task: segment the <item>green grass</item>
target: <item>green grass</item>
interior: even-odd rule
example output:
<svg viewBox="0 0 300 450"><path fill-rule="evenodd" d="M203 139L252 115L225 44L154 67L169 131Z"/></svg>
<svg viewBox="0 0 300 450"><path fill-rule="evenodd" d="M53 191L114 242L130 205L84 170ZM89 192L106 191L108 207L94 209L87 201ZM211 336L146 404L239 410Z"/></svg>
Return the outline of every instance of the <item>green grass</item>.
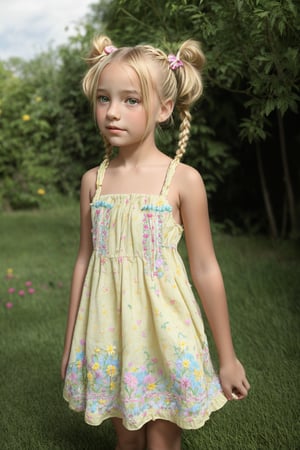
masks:
<svg viewBox="0 0 300 450"><path fill-rule="evenodd" d="M0 400L0 446L1 450L46 449L69 450L74 449L101 450L114 450L115 439L109 421L99 427L90 427L84 423L82 414L71 412L62 397L62 386L59 373L68 301L70 279L78 243L78 211L76 206L67 204L48 211L7 213L0 216ZM183 450L270 449L300 449L299 420L299 328L300 266L299 249L294 242L272 242L264 238L242 237L232 237L221 234L215 234L215 247L224 276L231 315L232 331L237 352L246 367L252 387L248 398L241 402L231 402L214 414L202 429L184 432ZM22 297L7 293L8 287L23 288L26 280L31 280L36 293ZM9 281L5 277L7 268L13 268L15 277ZM14 306L8 310L5 305L10 300Z"/></svg>

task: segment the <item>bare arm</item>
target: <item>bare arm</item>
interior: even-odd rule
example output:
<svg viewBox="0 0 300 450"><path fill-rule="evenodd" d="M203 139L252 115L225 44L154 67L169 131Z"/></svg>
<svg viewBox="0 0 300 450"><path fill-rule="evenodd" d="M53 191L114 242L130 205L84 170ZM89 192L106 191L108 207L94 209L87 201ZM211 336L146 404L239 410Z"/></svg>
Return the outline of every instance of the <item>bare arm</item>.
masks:
<svg viewBox="0 0 300 450"><path fill-rule="evenodd" d="M225 289L221 272L215 254L211 235L205 187L199 174L192 168L185 166L181 168L180 183L180 210L184 228L192 279L200 298L212 332L218 353L220 365L220 379L224 393L228 399L232 399L232 391L240 398L245 397L250 386L246 378L243 367L236 357L232 341Z"/></svg>
<svg viewBox="0 0 300 450"><path fill-rule="evenodd" d="M70 295L68 316L66 329L64 349L61 366L61 376L64 380L70 352L72 339L80 300L84 281L92 251L91 227L90 208L91 191L95 183L95 176L93 171L89 171L83 176L81 184L80 205L80 240L79 249L73 272Z"/></svg>

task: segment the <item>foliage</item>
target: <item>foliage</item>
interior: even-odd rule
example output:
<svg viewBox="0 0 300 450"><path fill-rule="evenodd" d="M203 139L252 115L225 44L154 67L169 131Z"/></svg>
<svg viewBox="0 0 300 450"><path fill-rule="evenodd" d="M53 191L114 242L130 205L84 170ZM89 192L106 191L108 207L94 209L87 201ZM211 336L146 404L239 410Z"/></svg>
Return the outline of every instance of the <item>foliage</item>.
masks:
<svg viewBox="0 0 300 450"><path fill-rule="evenodd" d="M256 142L265 141L264 148L272 144L270 137L277 132L277 119L273 112L279 111L282 131L280 143L277 147L278 159L282 158L283 183L278 194L283 205L288 194L292 230L296 223L292 183L296 184L296 189L300 189L295 180L295 176L290 180L288 164L299 162L295 149L287 149L288 155L284 155L286 149L281 145L284 140L283 116L287 111L297 114L299 98L299 51L300 35L299 8L294 1L260 0L213 1L165 2L151 1L148 10L142 14L142 0L114 0L106 17L109 33L123 44L125 36L129 44L136 42L137 36L141 41L150 35L153 43L170 49L170 42L178 42L190 37L201 40L207 57L207 69L205 73L206 85L203 107L207 126L216 131L216 139L223 144L221 164L215 164L214 159L208 164L209 170L213 164L214 170L206 172L210 151L206 155L200 143L200 152L202 158L197 167L208 177L212 178L215 188L229 189L219 181L231 173L237 159L239 171L244 160L242 141L248 141L247 147L254 155L252 169L256 172L255 164ZM272 171L274 164L264 150L266 164ZM193 116L197 124L203 123L202 115L199 111ZM198 141L204 142L207 135L197 133ZM195 163L193 146L188 161ZM240 190L239 185L233 195L238 197ZM214 143L214 139L206 145L209 150ZM229 168L224 168L224 161L230 161ZM238 129L240 140L234 142ZM283 215L285 210L282 205L279 209ZM226 101L226 107L219 101Z"/></svg>
<svg viewBox="0 0 300 450"><path fill-rule="evenodd" d="M167 52L176 52L179 45L185 39L192 38L202 40L200 35L191 25L188 6L194 2L177 2L167 1L163 3L157 0L152 0L145 9L142 0L113 0L103 16L106 31L117 45L135 45L141 42L150 43L163 49ZM208 98L204 96L204 100L194 107L192 111L193 117L192 130L187 152L183 161L192 165L200 170L205 182L209 196L215 192L223 181L237 164L236 159L231 151L230 144L219 137L207 119ZM173 156L177 144L176 139L177 134L172 131L174 137L163 141L163 150ZM95 16L90 18L93 24L97 20ZM178 119L175 123L178 129ZM207 77L204 73L204 82Z"/></svg>
<svg viewBox="0 0 300 450"><path fill-rule="evenodd" d="M1 79L0 86L1 91L0 158L0 170L1 190L4 203L15 209L37 207L40 201L38 189L51 190L58 176L53 164L56 154L55 142L53 138L53 126L52 121L54 112L51 108L52 103L44 94L43 87L45 82L50 83L55 87L55 80L48 79L53 72L51 63L46 66L48 59L42 57L45 71L47 67L47 76L43 79L41 70L37 75L35 71L37 65L37 60L31 65L20 60L12 60L8 70L1 66L6 75Z"/></svg>
<svg viewBox="0 0 300 450"><path fill-rule="evenodd" d="M236 0L232 2L212 0L148 1L146 9L143 0L99 0L91 4L89 12L78 24L76 31L67 44L40 54L30 62L14 59L0 63L0 203L6 208L36 207L40 205L43 197L36 194L39 187L55 197L56 192L77 196L82 172L101 161L103 149L89 106L81 91L81 80L86 67L84 58L87 54L92 36L103 32L107 33L117 45L133 45L140 42L151 43L173 54L184 39L193 38L201 41L207 58L204 74L205 89L202 101L193 108L192 134L184 161L199 169L206 184L214 214L223 220L245 228L258 229L264 224L266 215L262 213L263 204L259 190L259 180L256 164L257 143L261 146L262 164L268 167L267 180L277 219L283 214L287 187L288 171L283 174L277 168L282 164L277 139L278 111L280 115L281 142L287 135L286 168L291 167L290 188L299 196L299 156L296 150L300 138L296 120L299 101L299 5L294 0ZM158 145L170 155L174 155L179 118L175 118L175 128L158 133ZM279 176L285 183L275 183Z"/></svg>

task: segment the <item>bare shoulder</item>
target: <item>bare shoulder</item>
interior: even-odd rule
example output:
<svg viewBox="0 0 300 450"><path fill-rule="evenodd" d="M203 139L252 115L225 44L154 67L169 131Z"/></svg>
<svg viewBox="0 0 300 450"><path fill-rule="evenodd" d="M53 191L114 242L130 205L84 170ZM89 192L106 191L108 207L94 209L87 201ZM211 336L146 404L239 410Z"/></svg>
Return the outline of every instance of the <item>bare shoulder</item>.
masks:
<svg viewBox="0 0 300 450"><path fill-rule="evenodd" d="M82 182L84 183L88 183L92 181L95 183L96 181L98 171L99 167L100 166L95 166L97 167L94 167L85 172L82 177Z"/></svg>
<svg viewBox="0 0 300 450"><path fill-rule="evenodd" d="M90 169L83 174L81 181L81 190L83 194L88 194L91 199L95 193L96 189L96 183L99 166L95 167Z"/></svg>
<svg viewBox="0 0 300 450"><path fill-rule="evenodd" d="M186 197L186 196L191 197L195 195L197 196L201 195L205 195L205 187L202 178L200 174L197 170L190 166L184 163L180 163L177 168L175 177L175 181L178 187L179 194L182 199Z"/></svg>
<svg viewBox="0 0 300 450"><path fill-rule="evenodd" d="M194 183L196 183L202 180L202 178L200 174L196 169L189 165L183 163L179 163L176 171L179 177L183 180L187 182Z"/></svg>

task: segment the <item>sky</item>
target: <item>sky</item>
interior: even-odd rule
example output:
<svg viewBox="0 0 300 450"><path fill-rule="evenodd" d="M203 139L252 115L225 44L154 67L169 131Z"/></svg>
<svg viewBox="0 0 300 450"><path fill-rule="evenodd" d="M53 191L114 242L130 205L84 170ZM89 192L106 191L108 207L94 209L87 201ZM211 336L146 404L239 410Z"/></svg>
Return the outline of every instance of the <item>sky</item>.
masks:
<svg viewBox="0 0 300 450"><path fill-rule="evenodd" d="M74 34L74 27L77 21L84 18L85 14L89 11L88 5L95 2L91 0L0 0L0 60L4 60L10 57L15 56L21 57L28 60L40 52L48 49L50 42L53 47L65 43L70 35Z"/></svg>

